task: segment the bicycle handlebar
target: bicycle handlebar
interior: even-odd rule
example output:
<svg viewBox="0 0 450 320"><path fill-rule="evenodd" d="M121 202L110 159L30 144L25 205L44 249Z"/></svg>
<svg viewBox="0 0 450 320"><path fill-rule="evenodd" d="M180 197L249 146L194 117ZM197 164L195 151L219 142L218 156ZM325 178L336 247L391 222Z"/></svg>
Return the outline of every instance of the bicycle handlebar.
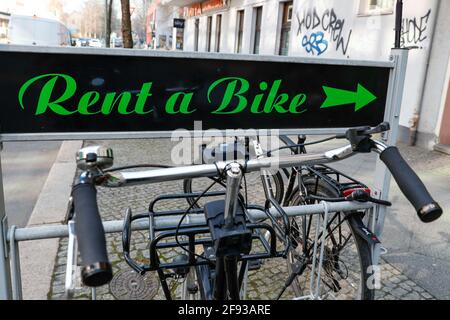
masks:
<svg viewBox="0 0 450 320"><path fill-rule="evenodd" d="M437 202L433 200L433 199L423 183L417 175L405 161L396 147L389 147L380 153L380 158L386 165L392 174L402 192L415 208L419 217L422 222L427 223L435 221L442 215L443 211Z"/></svg>
<svg viewBox="0 0 450 320"><path fill-rule="evenodd" d="M380 154L380 158L387 166L391 172L403 193L413 205L418 213L419 217L422 221L427 223L437 220L442 214L442 210L438 204L434 201L420 179L402 158L397 148L389 147L380 142L371 140L372 150ZM210 177L215 176L233 160L228 162L220 162L213 164L170 168L136 172L118 172L110 174L102 181L103 185L107 187L121 187L127 185L135 185L201 177ZM274 167L283 168L302 165L309 165L324 164L334 162L348 158L357 153L352 145L348 145L343 147L326 152L322 154L307 154L283 155L276 158L262 158L250 160L242 164L247 172L257 171L261 169Z"/></svg>
<svg viewBox="0 0 450 320"><path fill-rule="evenodd" d="M108 259L104 228L99 213L97 202L97 192L93 181L90 179L83 180L80 176L80 182L73 187L72 192L74 207L76 215L75 217L76 221L75 225L82 265L82 280L85 285L92 287L97 287L108 283L112 278L112 269Z"/></svg>
<svg viewBox="0 0 450 320"><path fill-rule="evenodd" d="M294 167L300 165L309 165L324 164L345 159L353 155L352 147L349 145L344 147L329 151L323 154L307 154L285 155L275 158L264 158L252 159L248 161L227 161L201 165L184 166L161 169L126 172L112 172L107 174L101 182L103 186L114 188L119 187L163 182L186 179L190 179L202 177L212 177L220 175L220 171L224 170L230 163L237 162L241 164L246 173L259 171L260 169L283 168Z"/></svg>

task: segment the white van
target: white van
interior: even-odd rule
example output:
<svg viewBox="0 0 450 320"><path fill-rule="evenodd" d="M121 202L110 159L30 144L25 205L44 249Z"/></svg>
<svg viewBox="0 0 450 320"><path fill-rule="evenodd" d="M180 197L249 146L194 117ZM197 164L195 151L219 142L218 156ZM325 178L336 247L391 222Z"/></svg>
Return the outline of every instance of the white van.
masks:
<svg viewBox="0 0 450 320"><path fill-rule="evenodd" d="M12 44L46 46L71 46L71 38L70 33L66 26L56 20L41 18L34 16L25 16L12 14L9 22L8 43Z"/></svg>

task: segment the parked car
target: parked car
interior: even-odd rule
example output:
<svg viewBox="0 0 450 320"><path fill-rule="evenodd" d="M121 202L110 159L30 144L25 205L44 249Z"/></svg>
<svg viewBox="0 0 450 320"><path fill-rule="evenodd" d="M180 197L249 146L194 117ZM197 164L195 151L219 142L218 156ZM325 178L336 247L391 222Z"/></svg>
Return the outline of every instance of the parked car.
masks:
<svg viewBox="0 0 450 320"><path fill-rule="evenodd" d="M123 42L122 38L111 38L111 42L110 47L113 48L119 48L123 47Z"/></svg>
<svg viewBox="0 0 450 320"><path fill-rule="evenodd" d="M8 43L12 44L46 46L71 46L71 37L70 32L65 25L56 20L40 18L36 16L25 16L12 14L10 18L8 29Z"/></svg>
<svg viewBox="0 0 450 320"><path fill-rule="evenodd" d="M79 38L79 42L81 47L87 47L89 42L89 39L87 38Z"/></svg>
<svg viewBox="0 0 450 320"><path fill-rule="evenodd" d="M90 47L94 47L99 48L103 46L101 41L98 39L89 39L88 42L88 46Z"/></svg>

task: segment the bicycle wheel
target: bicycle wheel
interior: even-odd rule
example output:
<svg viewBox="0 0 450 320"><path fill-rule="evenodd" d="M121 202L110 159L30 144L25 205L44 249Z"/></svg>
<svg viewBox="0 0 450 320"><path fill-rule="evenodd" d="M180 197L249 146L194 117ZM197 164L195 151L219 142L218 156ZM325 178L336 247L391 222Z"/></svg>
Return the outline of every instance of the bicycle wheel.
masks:
<svg viewBox="0 0 450 320"><path fill-rule="evenodd" d="M263 206L265 202L264 191L261 180L260 172L252 172L245 175L246 178L248 198L251 200L250 204ZM185 179L183 182L183 193L201 193L214 181L213 178L197 178L193 179ZM282 201L284 194L284 185L282 176L280 172L272 173L271 172L270 181L275 199L279 202ZM205 203L216 200L223 199L224 195L221 196L205 197L201 199L194 205L193 204L196 199L196 197L187 198L187 202L195 209L203 207ZM218 183L208 192L217 192L226 190L226 180L216 178ZM245 199L244 183L242 181L240 195Z"/></svg>
<svg viewBox="0 0 450 320"><path fill-rule="evenodd" d="M371 246L356 233L349 221L343 213L331 213L329 217L329 223L327 227L328 234L325 241L323 264L321 275L321 285L319 293L322 299L355 300L374 300L374 291L373 286L368 285L372 270L372 263ZM291 286L297 298L311 294L310 285L312 273L312 264L314 260L318 261L318 252L314 258L313 253L318 215L304 217L296 217L291 219L291 237L294 244L287 257L288 271L292 272L295 263L306 263L306 268L303 273L296 277ZM338 197L337 191L324 181L310 176L304 180L305 187L310 195L333 198ZM311 201L305 202L297 191L291 200L290 205L295 206L315 203ZM352 215L351 219L361 219L360 215ZM313 276L317 277L317 271Z"/></svg>

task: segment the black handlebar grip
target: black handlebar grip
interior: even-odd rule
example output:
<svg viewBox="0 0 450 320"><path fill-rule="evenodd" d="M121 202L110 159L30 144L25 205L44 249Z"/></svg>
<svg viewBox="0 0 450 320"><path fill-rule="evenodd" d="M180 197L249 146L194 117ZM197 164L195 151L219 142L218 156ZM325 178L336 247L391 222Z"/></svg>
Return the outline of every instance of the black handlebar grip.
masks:
<svg viewBox="0 0 450 320"><path fill-rule="evenodd" d="M415 208L421 221L427 223L435 221L444 213L438 203L434 201L423 183L420 179L403 158L396 147L390 147L381 153L380 158L386 165L392 174L402 192Z"/></svg>
<svg viewBox="0 0 450 320"><path fill-rule="evenodd" d="M72 195L76 217L75 229L82 263L82 270L81 274L83 283L88 286L93 287L101 286L107 284L112 278L112 269L108 259L104 228L99 213L97 202L97 192L95 186L91 183L81 183L74 186L72 190Z"/></svg>

